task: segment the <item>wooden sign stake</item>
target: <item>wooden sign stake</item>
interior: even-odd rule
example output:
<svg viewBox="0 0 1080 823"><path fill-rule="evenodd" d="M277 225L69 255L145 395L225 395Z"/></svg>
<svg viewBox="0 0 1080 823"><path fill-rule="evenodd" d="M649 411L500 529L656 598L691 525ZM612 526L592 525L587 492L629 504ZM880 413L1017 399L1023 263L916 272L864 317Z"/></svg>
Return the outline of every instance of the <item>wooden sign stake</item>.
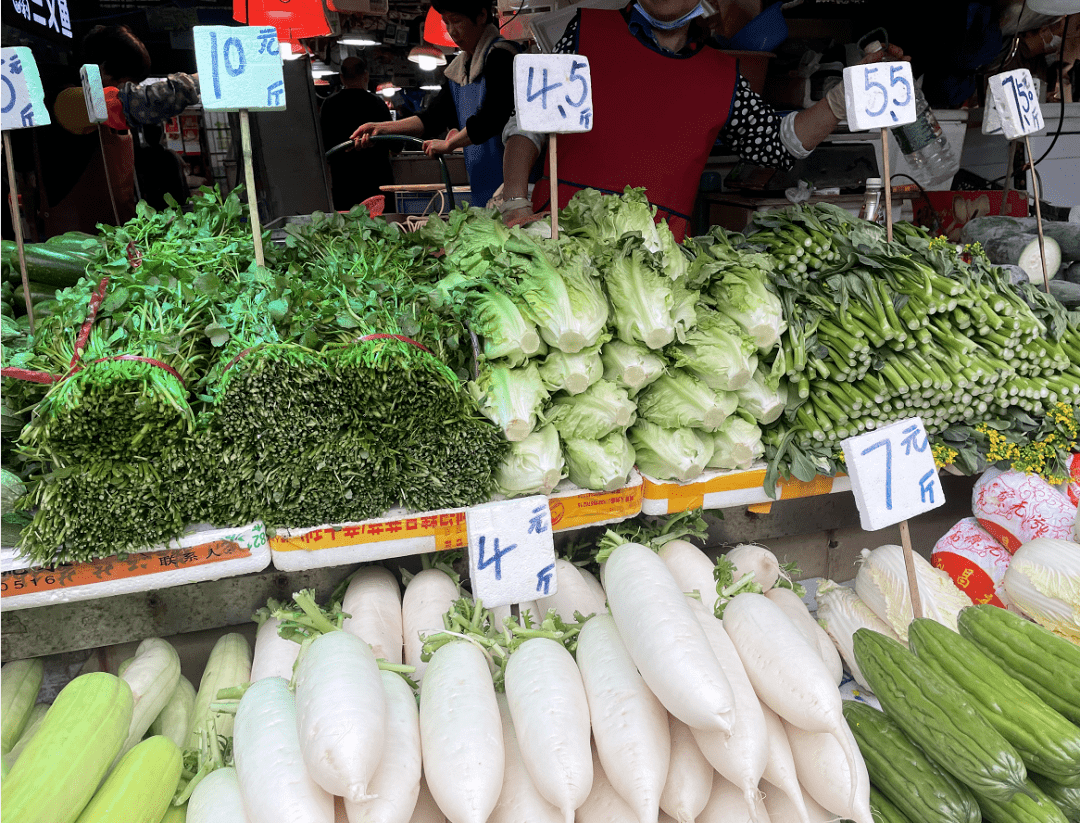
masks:
<svg viewBox="0 0 1080 823"><path fill-rule="evenodd" d="M242 150L244 163L244 170L250 221L253 238L256 264L261 267L266 266L261 234L261 224L258 211L253 164L252 144L248 109L240 109L239 114L240 118Z"/></svg>
<svg viewBox="0 0 1080 823"><path fill-rule="evenodd" d="M120 226L120 220L111 177L108 160L102 135L102 126L98 123L97 128L103 163L104 172L111 206L114 218L114 225Z"/></svg>
<svg viewBox="0 0 1080 823"><path fill-rule="evenodd" d="M549 140L549 155L551 186L551 218L552 238L557 240L559 236L559 225L558 221L559 207L557 144L557 133L551 133Z"/></svg>
<svg viewBox="0 0 1080 823"><path fill-rule="evenodd" d="M919 592L908 521L904 520L899 523L903 551L913 614L913 618L922 618L921 598Z"/></svg>
<svg viewBox="0 0 1080 823"><path fill-rule="evenodd" d="M30 333L33 334L35 329L35 321L26 263L20 211L11 140L8 132L4 131L2 137L7 173L9 181L10 210L14 229L23 288L26 311L28 316Z"/></svg>
<svg viewBox="0 0 1080 823"><path fill-rule="evenodd" d="M892 196L889 141L889 134L887 128L882 128L881 132L885 206L886 218L887 241L892 242L893 236Z"/></svg>
<svg viewBox="0 0 1080 823"><path fill-rule="evenodd" d="M1038 237L1043 275L1044 291L1049 294L1049 281L1050 277L1047 268L1045 252L1045 243L1040 201L1041 195L1038 184L1038 176L1032 158L1033 156L1029 136L1025 134L1024 139L1028 161L1031 165L1032 184L1035 202Z"/></svg>

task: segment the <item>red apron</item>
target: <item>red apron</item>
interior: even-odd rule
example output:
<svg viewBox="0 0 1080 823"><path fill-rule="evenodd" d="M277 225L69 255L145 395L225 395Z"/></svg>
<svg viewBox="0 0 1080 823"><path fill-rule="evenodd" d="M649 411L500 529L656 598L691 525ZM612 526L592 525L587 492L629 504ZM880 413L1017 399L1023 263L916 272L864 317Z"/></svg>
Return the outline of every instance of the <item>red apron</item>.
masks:
<svg viewBox="0 0 1080 823"><path fill-rule="evenodd" d="M736 59L707 46L690 58L670 58L645 47L631 34L620 10L583 9L581 13L578 53L589 57L593 91L594 124L591 132L559 136L559 207L565 207L576 190L589 187L610 193L621 193L627 185L645 188L649 201L658 207L657 218L665 218L678 241L685 236L701 176L718 133L727 120L737 80ZM534 187L534 211L550 207L549 169L545 167L545 176Z"/></svg>

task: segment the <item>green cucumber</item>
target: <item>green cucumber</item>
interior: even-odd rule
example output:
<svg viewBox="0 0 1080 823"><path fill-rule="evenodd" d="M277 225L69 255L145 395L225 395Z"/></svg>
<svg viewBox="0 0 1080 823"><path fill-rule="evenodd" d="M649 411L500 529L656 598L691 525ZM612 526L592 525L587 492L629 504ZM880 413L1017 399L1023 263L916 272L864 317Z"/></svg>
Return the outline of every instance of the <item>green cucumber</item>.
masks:
<svg viewBox="0 0 1080 823"><path fill-rule="evenodd" d="M1049 291L1051 295L1067 309L1073 309L1080 308L1080 283L1076 283L1063 280L1052 280L1049 284Z"/></svg>
<svg viewBox="0 0 1080 823"><path fill-rule="evenodd" d="M970 788L1000 802L1007 801L1025 788L1026 768L1016 749L987 722L958 687L938 674L896 640L867 629L858 629L854 635L854 651L858 665L886 713L926 754L954 777Z"/></svg>
<svg viewBox="0 0 1080 823"><path fill-rule="evenodd" d="M1007 610L989 605L977 605L961 609L958 620L959 633L974 643L1009 674L1018 680L1054 709L1076 724L1080 726L1080 648L1046 629Z"/></svg>
<svg viewBox="0 0 1080 823"><path fill-rule="evenodd" d="M869 802L875 823L911 823L910 819L905 815L880 792L875 787L871 785Z"/></svg>
<svg viewBox="0 0 1080 823"><path fill-rule="evenodd" d="M920 823L980 823L980 812L975 799L968 789L927 757L886 714L863 703L845 700L843 704L844 715L862 754L872 783L907 817Z"/></svg>
<svg viewBox="0 0 1080 823"><path fill-rule="evenodd" d="M85 274L90 258L84 254L76 254L59 247L52 247L46 244L34 244L25 246L25 255L28 278L33 281L56 288L63 288L76 285Z"/></svg>
<svg viewBox="0 0 1080 823"><path fill-rule="evenodd" d="M1007 673L973 643L940 623L927 618L912 620L909 629L909 649L939 674L953 682L965 692L976 709L1000 734L1014 746L1028 768L1061 782L1072 784L1080 779L1080 729L1048 705L1033 692Z"/></svg>
<svg viewBox="0 0 1080 823"><path fill-rule="evenodd" d="M1056 803L1071 823L1080 823L1080 787L1065 786L1044 776L1032 773L1030 778L1052 801Z"/></svg>
<svg viewBox="0 0 1080 823"><path fill-rule="evenodd" d="M1033 781L1027 780L1024 792L1017 792L1011 800L1002 802L976 794L984 820L990 823L1070 823L1063 812Z"/></svg>

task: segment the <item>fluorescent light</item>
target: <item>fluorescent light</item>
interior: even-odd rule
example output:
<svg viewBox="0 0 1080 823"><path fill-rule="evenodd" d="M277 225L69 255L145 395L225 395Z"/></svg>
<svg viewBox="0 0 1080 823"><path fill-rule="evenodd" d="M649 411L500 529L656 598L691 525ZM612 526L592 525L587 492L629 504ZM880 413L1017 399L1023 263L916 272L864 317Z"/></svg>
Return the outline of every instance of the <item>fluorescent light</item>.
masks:
<svg viewBox="0 0 1080 823"><path fill-rule="evenodd" d="M430 84L428 85L424 85L420 86L420 89L426 91L440 91L442 87L439 85Z"/></svg>
<svg viewBox="0 0 1080 823"><path fill-rule="evenodd" d="M364 47L380 45L379 41L366 36L346 36L339 38L338 43L342 45L347 45L360 47Z"/></svg>
<svg viewBox="0 0 1080 823"><path fill-rule="evenodd" d="M385 82L378 85L376 93L386 98L392 97L402 89L391 82Z"/></svg>

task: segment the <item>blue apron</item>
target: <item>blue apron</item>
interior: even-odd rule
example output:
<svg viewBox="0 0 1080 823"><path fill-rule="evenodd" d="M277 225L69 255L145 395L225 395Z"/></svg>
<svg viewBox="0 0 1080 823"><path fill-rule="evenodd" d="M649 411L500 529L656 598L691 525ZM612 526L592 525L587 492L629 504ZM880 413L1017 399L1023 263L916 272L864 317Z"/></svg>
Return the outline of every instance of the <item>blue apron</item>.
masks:
<svg viewBox="0 0 1080 823"><path fill-rule="evenodd" d="M496 190L503 183L503 144L499 133L483 143L464 147L463 153L471 190L470 205L484 209ZM483 105L486 94L486 80L482 74L477 81L463 85L448 80L457 113L459 128L464 128L467 119L475 114ZM494 40L483 56L485 60L488 52L499 40Z"/></svg>

